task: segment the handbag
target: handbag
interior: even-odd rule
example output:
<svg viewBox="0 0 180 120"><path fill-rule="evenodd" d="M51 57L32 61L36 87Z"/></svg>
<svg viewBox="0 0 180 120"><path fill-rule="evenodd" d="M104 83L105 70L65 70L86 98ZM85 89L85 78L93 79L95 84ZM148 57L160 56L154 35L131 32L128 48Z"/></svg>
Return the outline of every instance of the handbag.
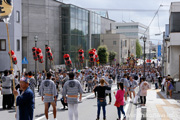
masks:
<svg viewBox="0 0 180 120"><path fill-rule="evenodd" d="M114 106L119 107L121 106L121 103L116 101L115 102Z"/></svg>

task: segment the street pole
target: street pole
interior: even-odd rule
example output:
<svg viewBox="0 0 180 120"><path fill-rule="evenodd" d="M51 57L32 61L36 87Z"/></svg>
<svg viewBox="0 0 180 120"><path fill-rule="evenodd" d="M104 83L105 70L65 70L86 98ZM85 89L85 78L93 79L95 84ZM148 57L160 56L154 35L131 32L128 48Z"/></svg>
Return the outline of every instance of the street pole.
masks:
<svg viewBox="0 0 180 120"><path fill-rule="evenodd" d="M145 66L146 68L145 61L145 56L146 58L145 51L146 47L145 43L147 38L145 36L143 37L144 45L144 75L143 75L145 78Z"/></svg>
<svg viewBox="0 0 180 120"><path fill-rule="evenodd" d="M162 70L161 76L163 77L164 75L164 55L165 49L164 51L165 39L165 32L163 32L163 51L162 64L161 68Z"/></svg>
<svg viewBox="0 0 180 120"><path fill-rule="evenodd" d="M35 61L35 74L36 86L37 84L37 61ZM36 36L34 37L35 43L35 47L37 47L37 44L38 36Z"/></svg>

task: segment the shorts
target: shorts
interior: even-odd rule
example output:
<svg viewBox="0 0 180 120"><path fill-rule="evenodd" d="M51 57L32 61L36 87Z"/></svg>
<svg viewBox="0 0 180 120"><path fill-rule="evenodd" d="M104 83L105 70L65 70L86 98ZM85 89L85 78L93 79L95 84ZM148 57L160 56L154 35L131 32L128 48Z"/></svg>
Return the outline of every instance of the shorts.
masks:
<svg viewBox="0 0 180 120"><path fill-rule="evenodd" d="M44 103L49 103L54 102L54 96L44 96Z"/></svg>

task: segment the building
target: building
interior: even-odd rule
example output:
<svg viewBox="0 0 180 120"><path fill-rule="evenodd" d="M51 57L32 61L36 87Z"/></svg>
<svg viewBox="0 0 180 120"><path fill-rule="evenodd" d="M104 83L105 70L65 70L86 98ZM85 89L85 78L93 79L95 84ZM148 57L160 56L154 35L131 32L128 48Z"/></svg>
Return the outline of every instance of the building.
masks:
<svg viewBox="0 0 180 120"><path fill-rule="evenodd" d="M61 4L62 28L62 55L66 54L70 54L72 62L73 63L78 63L78 49L83 49L85 52L85 58L88 59L88 51L90 48L94 48L97 49L100 44L100 34L104 32L106 30L110 30L110 24L115 21L109 19L104 17L102 17L98 14L92 11L70 4L63 4L62 6ZM61 61L62 64L63 62L63 57Z"/></svg>
<svg viewBox="0 0 180 120"><path fill-rule="evenodd" d="M14 51L17 58L17 65L14 66L15 74L19 69L21 72L22 64L22 38L21 40L22 32L22 21L21 17L22 13L21 8L21 0L17 0L13 1L13 6L14 6L11 17L10 16L9 27L9 31L10 41L11 49ZM1 21L0 24L0 57L0 71L9 70L10 70L10 66L11 66L10 62L10 58L8 54L9 50L8 43L7 35L7 31L5 23Z"/></svg>
<svg viewBox="0 0 180 120"><path fill-rule="evenodd" d="M54 0L36 0L36 2L31 0L22 0L22 46L23 51L22 55L23 59L25 56L29 62L29 64L25 65L23 65L23 69L27 69L27 71L35 71L35 62L33 58L32 49L35 45L35 41L34 37L38 35L37 46L37 47L42 49L42 52L44 56L44 64L38 63L37 68L37 70L44 70L44 67L47 71L51 66L50 62L47 58L47 56L45 52L45 46L47 45L52 48L51 49L54 57L54 64L59 66L60 62L60 58L62 58L62 54L60 54L62 51L62 47L61 22L61 10L60 5L64 3L62 3Z"/></svg>
<svg viewBox="0 0 180 120"><path fill-rule="evenodd" d="M144 49L144 43L142 39L141 38L140 40L141 36L145 36L147 37L146 44L146 50L145 52L148 53L149 53L149 29L147 29L148 27L138 22L132 22L128 23L130 22L126 23L125 22L123 23L119 23L117 22L112 24L112 29L116 30L116 32L120 34L124 34L127 38L130 38L138 40L138 38L141 45L144 52Z"/></svg>
<svg viewBox="0 0 180 120"><path fill-rule="evenodd" d="M110 30L110 23L115 21L109 19L105 17L102 17L98 14L92 11L73 5L69 4L65 4L56 0L36 0L36 2L31 0L17 0L14 4L14 10L11 18L9 27L10 31L10 38L13 39L11 45L17 56L18 60L18 68L21 70L31 71L35 71L35 67L36 63L37 63L37 70L41 71L45 69L46 71L50 69L53 65L57 65L64 64L63 55L66 54L70 54L72 62L74 63L78 61L78 49L82 48L85 52L85 56L88 60L88 50L91 48L97 48L100 44L100 37L101 31ZM0 60L2 61L0 71L11 68L6 64L9 57L7 53L8 49L7 42L7 35L5 25L4 23L0 23L4 31L0 31L0 41L1 45L0 54ZM32 48L36 46L37 48L41 48L43 55L44 63L35 62L33 58ZM51 47L52 52L54 57L54 61L53 63L48 60L45 50L46 45L47 46ZM22 65L22 60L25 56L29 63ZM10 65L10 61L7 63Z"/></svg>
<svg viewBox="0 0 180 120"><path fill-rule="evenodd" d="M180 60L180 40L179 42L180 34L180 26L179 28L180 24L180 2L172 2L170 7L169 24L169 36L170 40L165 40L165 41L167 45L167 63L166 74L170 74L173 78L179 78L179 72L180 66L179 68Z"/></svg>
<svg viewBox="0 0 180 120"><path fill-rule="evenodd" d="M101 45L106 45L108 49L108 51L113 51L117 53L116 58L116 63L121 63L126 62L127 57L131 55L129 54L132 54L136 56L136 39L131 38L127 38L125 35L121 34L117 34L116 31L112 31L114 30L110 31L109 31L105 34L101 34Z"/></svg>

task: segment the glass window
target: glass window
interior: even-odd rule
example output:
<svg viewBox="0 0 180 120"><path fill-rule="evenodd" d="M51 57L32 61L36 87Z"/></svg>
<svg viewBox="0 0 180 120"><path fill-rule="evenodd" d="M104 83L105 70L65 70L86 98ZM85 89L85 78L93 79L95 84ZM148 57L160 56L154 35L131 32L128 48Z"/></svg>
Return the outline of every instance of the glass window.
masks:
<svg viewBox="0 0 180 120"><path fill-rule="evenodd" d="M6 51L6 40L4 39L0 39L0 51Z"/></svg>
<svg viewBox="0 0 180 120"><path fill-rule="evenodd" d="M76 19L72 18L71 19L71 31L75 29L76 27Z"/></svg>
<svg viewBox="0 0 180 120"><path fill-rule="evenodd" d="M17 51L20 51L20 40L18 38L17 43Z"/></svg>
<svg viewBox="0 0 180 120"><path fill-rule="evenodd" d="M78 19L82 19L82 9L79 8L78 11Z"/></svg>
<svg viewBox="0 0 180 120"><path fill-rule="evenodd" d="M69 11L69 7L62 7L62 17L69 17L70 16L69 13L70 15Z"/></svg>
<svg viewBox="0 0 180 120"><path fill-rule="evenodd" d="M180 32L180 12L172 12L170 18L170 32Z"/></svg>
<svg viewBox="0 0 180 120"><path fill-rule="evenodd" d="M20 12L18 11L16 11L16 22L19 23L20 21Z"/></svg>
<svg viewBox="0 0 180 120"><path fill-rule="evenodd" d="M87 11L83 10L83 20L86 20L86 12Z"/></svg>
<svg viewBox="0 0 180 120"><path fill-rule="evenodd" d="M113 45L116 45L116 41L113 41Z"/></svg>
<svg viewBox="0 0 180 120"><path fill-rule="evenodd" d="M76 7L75 6L71 6L71 18L76 18Z"/></svg>
<svg viewBox="0 0 180 120"><path fill-rule="evenodd" d="M127 47L127 40L125 40L125 47Z"/></svg>
<svg viewBox="0 0 180 120"><path fill-rule="evenodd" d="M89 17L89 13L90 12L86 11L86 16L85 20L88 21Z"/></svg>
<svg viewBox="0 0 180 120"><path fill-rule="evenodd" d="M82 31L82 20L78 20L78 30L81 31Z"/></svg>
<svg viewBox="0 0 180 120"><path fill-rule="evenodd" d="M70 32L69 33L70 29L70 23L62 23L62 29L63 27L62 32L62 34L69 34Z"/></svg>

